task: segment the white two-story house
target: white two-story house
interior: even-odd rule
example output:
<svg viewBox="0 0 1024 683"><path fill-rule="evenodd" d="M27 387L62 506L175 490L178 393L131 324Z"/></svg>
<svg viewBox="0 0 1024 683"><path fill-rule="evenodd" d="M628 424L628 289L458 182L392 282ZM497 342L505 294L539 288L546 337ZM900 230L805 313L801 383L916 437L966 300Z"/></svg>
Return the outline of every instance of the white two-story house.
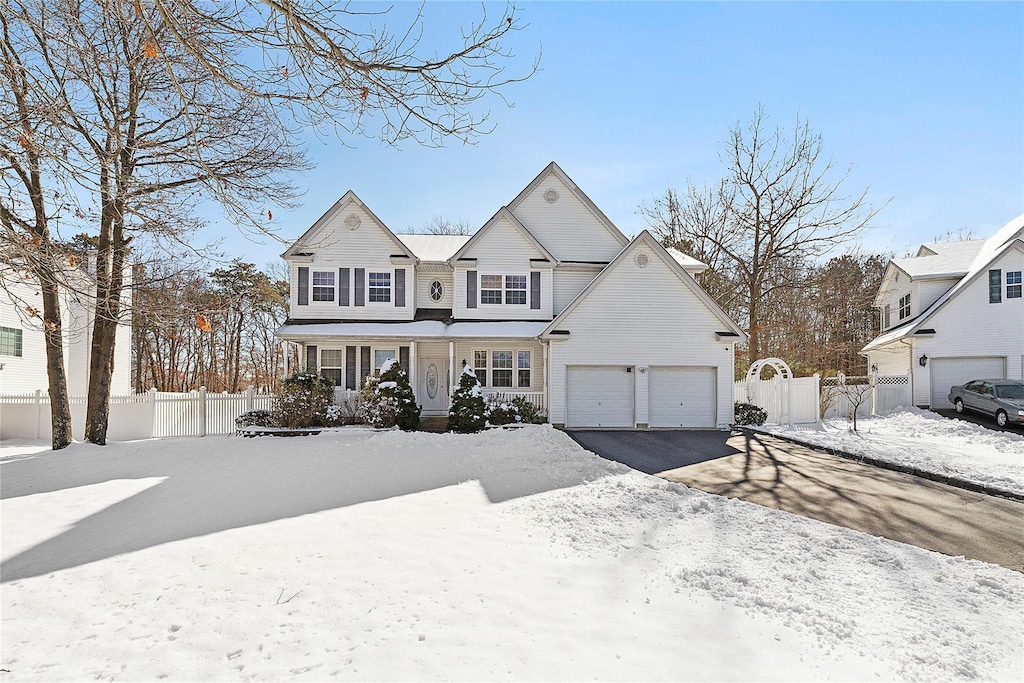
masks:
<svg viewBox="0 0 1024 683"><path fill-rule="evenodd" d="M1024 269L1024 214L1014 219L989 239L923 244L914 257L895 259L889 262L874 303L880 314L882 333L861 350L874 370L883 375L909 375L914 405L935 408L952 408L947 397L951 386L975 379L996 378L1024 379L1024 298L1022 294L1022 273Z"/></svg>
<svg viewBox="0 0 1024 683"><path fill-rule="evenodd" d="M291 267L290 317L276 334L288 344L299 344L303 367L314 368L335 382L339 396L353 392L388 359L395 357L408 372L425 416L447 414L450 394L465 363L473 367L487 394L524 395L547 412L550 423L572 427L717 427L733 420L734 343L745 338L744 333L692 279L707 266L677 252L670 254L646 231L630 241L554 162L549 165L521 192L471 236L396 235L352 191L346 193L282 255Z"/></svg>

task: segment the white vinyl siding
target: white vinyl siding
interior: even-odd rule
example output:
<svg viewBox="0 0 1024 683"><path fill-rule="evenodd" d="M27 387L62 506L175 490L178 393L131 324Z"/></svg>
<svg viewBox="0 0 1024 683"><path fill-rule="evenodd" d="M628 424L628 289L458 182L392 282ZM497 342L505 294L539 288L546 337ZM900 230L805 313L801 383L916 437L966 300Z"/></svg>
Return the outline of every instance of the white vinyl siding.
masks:
<svg viewBox="0 0 1024 683"><path fill-rule="evenodd" d="M553 290L553 314L556 316L564 310L572 300L590 284L600 272L598 269L586 271L568 270L559 268L554 271L552 284Z"/></svg>
<svg viewBox="0 0 1024 683"><path fill-rule="evenodd" d="M423 270L417 269L416 276L416 285L415 306L419 308L442 309L451 309L453 305L453 275L451 271L443 272L432 272L433 270ZM431 298L431 286L435 281L441 284L442 296L440 300L436 301Z"/></svg>
<svg viewBox="0 0 1024 683"><path fill-rule="evenodd" d="M588 207L552 172L512 210L515 216L557 259L567 261L599 261L610 262L626 245L614 236ZM543 197L548 190L554 190L558 196L557 202L550 203Z"/></svg>
<svg viewBox="0 0 1024 683"><path fill-rule="evenodd" d="M571 333L564 338L552 337L549 366L550 421L556 424L566 422L566 367L570 365L618 365L642 368L649 366L699 366L716 368L715 414L718 427L730 423L733 415L733 343L717 341L715 332L729 329L677 276L654 251L641 241L616 264L557 327ZM648 373L635 372L636 423L648 424ZM649 262L646 268L640 269L633 259L639 249L647 253ZM640 288L645 296L636 296Z"/></svg>

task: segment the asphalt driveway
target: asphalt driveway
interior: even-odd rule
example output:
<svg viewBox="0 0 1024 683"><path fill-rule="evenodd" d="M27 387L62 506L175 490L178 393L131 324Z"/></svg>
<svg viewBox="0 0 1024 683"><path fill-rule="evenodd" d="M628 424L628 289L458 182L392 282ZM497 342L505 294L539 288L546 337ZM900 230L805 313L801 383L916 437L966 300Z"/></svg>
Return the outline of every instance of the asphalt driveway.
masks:
<svg viewBox="0 0 1024 683"><path fill-rule="evenodd" d="M740 499L947 554L981 560L1024 572L1024 503L978 493L822 453L808 447L757 434L716 431L568 431L569 435L590 451L638 470L715 494Z"/></svg>

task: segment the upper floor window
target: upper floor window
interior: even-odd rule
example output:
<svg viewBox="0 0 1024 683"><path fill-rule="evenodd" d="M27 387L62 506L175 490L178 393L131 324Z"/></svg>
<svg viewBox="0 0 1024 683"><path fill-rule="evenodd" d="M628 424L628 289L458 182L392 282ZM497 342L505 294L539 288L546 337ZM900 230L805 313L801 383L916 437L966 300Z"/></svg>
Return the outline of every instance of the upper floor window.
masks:
<svg viewBox="0 0 1024 683"><path fill-rule="evenodd" d="M909 293L899 299L899 319L902 320L910 315L910 302L911 296Z"/></svg>
<svg viewBox="0 0 1024 683"><path fill-rule="evenodd" d="M1001 282L1001 270L997 269L989 270L989 303L999 303L1002 301Z"/></svg>
<svg viewBox="0 0 1024 683"><path fill-rule="evenodd" d="M505 286L506 304L526 305L527 301L527 279L526 275L507 275L505 278Z"/></svg>
<svg viewBox="0 0 1024 683"><path fill-rule="evenodd" d="M1008 271L1006 274L1006 299L1017 298L1022 298L1022 271Z"/></svg>
<svg viewBox="0 0 1024 683"><path fill-rule="evenodd" d="M23 330L15 328L0 327L0 355L12 356L19 357L23 357Z"/></svg>
<svg viewBox="0 0 1024 683"><path fill-rule="evenodd" d="M314 271L312 274L312 300L315 302L327 302L334 301L335 289L335 273L332 271Z"/></svg>
<svg viewBox="0 0 1024 683"><path fill-rule="evenodd" d="M502 275L482 275L480 279L480 300L481 304L502 304Z"/></svg>
<svg viewBox="0 0 1024 683"><path fill-rule="evenodd" d="M890 305L886 304L883 309L883 329L888 329L891 324L891 314Z"/></svg>
<svg viewBox="0 0 1024 683"><path fill-rule="evenodd" d="M391 302L391 272L368 272L369 292L369 302Z"/></svg>
<svg viewBox="0 0 1024 683"><path fill-rule="evenodd" d="M443 283L439 280L434 280L431 284L429 293L431 300L436 302L442 300L444 293Z"/></svg>

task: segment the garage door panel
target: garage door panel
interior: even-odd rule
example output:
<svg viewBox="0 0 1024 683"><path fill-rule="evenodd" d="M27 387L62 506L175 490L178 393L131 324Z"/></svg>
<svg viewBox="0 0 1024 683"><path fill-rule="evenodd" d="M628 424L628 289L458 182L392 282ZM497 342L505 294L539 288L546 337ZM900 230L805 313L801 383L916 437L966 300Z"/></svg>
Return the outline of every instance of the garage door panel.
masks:
<svg viewBox="0 0 1024 683"><path fill-rule="evenodd" d="M677 367L651 367L649 377L649 426L654 427L714 427L716 423L716 388L717 370L712 367L675 366Z"/></svg>
<svg viewBox="0 0 1024 683"><path fill-rule="evenodd" d="M624 366L569 366L567 373L567 408L566 425L572 427L634 427L633 393L634 389L634 374Z"/></svg>
<svg viewBox="0 0 1024 683"><path fill-rule="evenodd" d="M963 384L971 380L982 379L1003 378L1005 374L1005 360L1001 357L973 357L969 358L934 358L929 361L931 388L931 407L936 408L949 408L948 394L951 386Z"/></svg>

